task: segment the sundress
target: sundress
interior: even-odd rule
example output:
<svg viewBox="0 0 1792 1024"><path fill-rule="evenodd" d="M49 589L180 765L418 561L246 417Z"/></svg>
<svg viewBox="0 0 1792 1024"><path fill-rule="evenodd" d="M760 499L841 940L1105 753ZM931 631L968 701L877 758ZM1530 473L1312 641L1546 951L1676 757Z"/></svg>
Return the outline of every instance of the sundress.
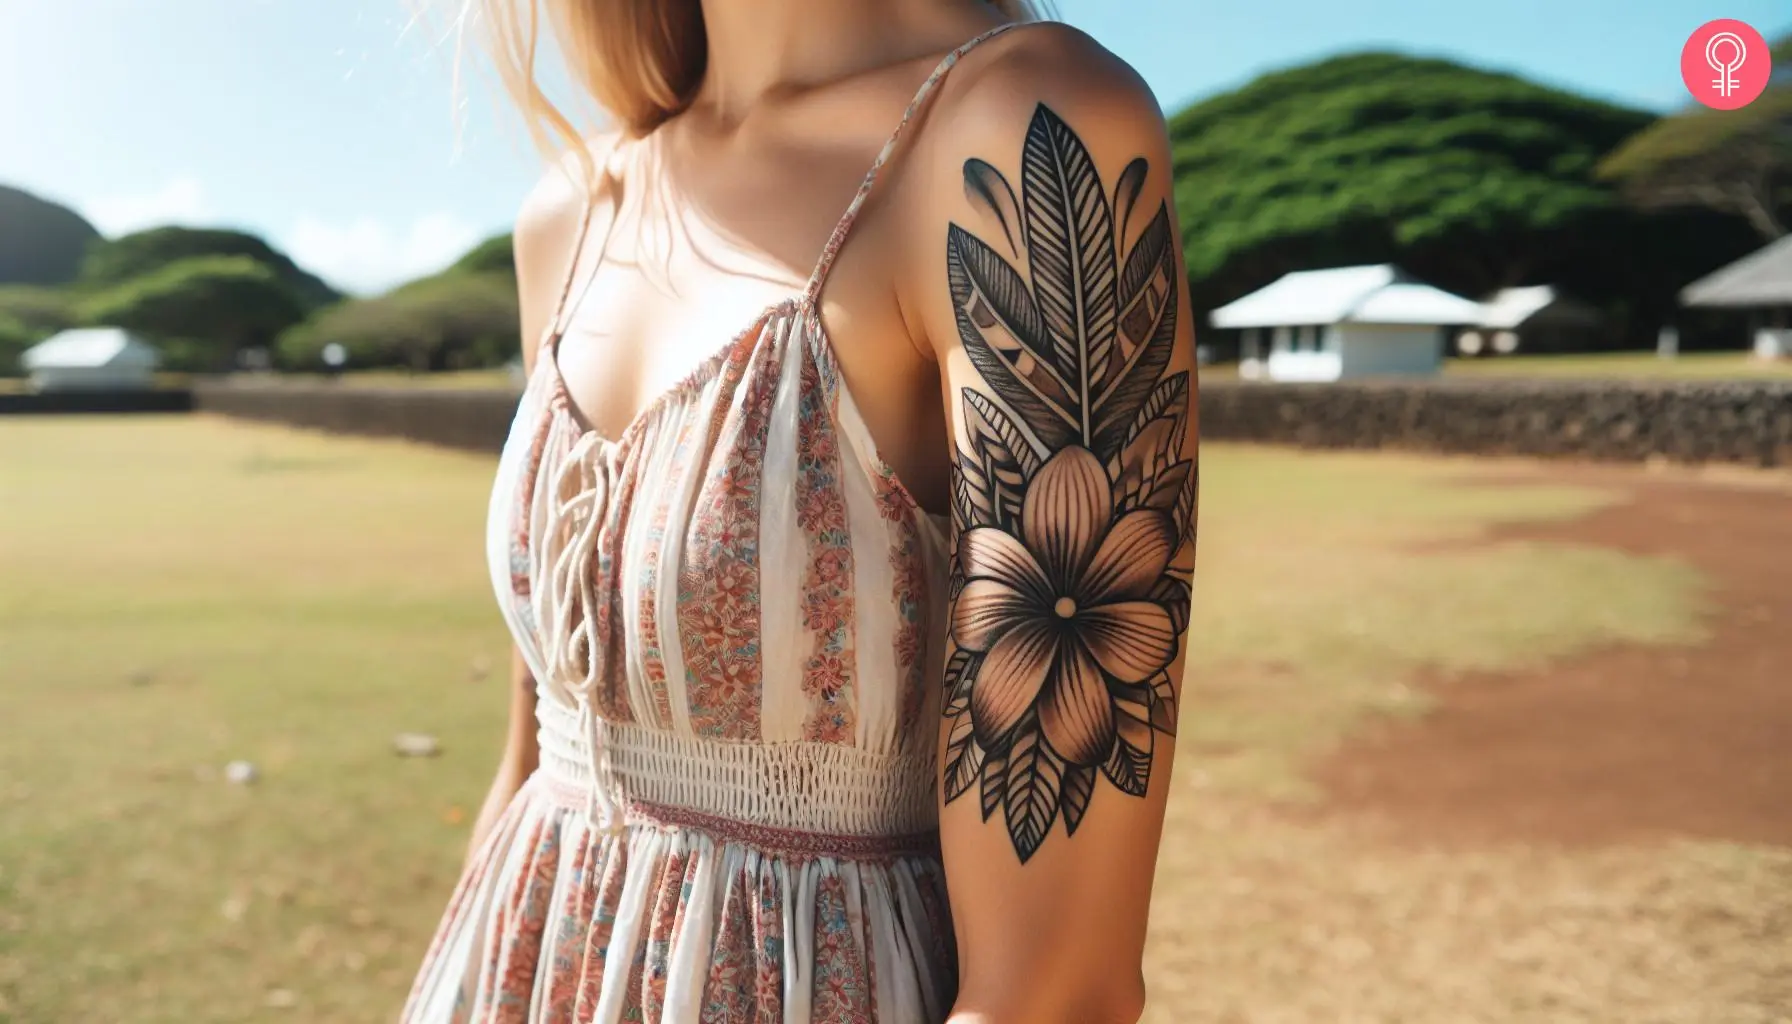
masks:
<svg viewBox="0 0 1792 1024"><path fill-rule="evenodd" d="M833 233L804 290L773 307L646 408L612 440L581 427L557 370L558 313L524 394L500 462L490 508L487 555L503 615L537 682L540 764L475 853L431 944L402 1016L406 1022L700 1022L704 1023L942 1022L955 994L956 956L937 839L937 674L944 656L947 524L922 510L880 457L841 379L816 308L829 268L903 132L956 62L1007 24L951 52L921 87Z"/></svg>

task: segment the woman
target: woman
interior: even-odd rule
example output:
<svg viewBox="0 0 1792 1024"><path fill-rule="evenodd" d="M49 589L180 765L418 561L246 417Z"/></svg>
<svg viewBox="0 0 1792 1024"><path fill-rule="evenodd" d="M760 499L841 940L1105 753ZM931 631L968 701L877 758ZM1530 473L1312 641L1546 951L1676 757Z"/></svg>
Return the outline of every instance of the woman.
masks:
<svg viewBox="0 0 1792 1024"><path fill-rule="evenodd" d="M1196 483L1192 344L1162 115L1137 75L1076 30L1024 20L1020 4L936 0L553 0L548 21L579 82L614 118L612 133L579 139L527 203L514 236L529 378L491 504L490 563L518 652L509 747L479 823L469 865L413 989L406 1021L1100 1022L1136 1020L1143 1008L1141 954L1169 771L1192 564ZM482 12L514 91L543 133L573 131L533 85L535 8L490 1Z"/></svg>

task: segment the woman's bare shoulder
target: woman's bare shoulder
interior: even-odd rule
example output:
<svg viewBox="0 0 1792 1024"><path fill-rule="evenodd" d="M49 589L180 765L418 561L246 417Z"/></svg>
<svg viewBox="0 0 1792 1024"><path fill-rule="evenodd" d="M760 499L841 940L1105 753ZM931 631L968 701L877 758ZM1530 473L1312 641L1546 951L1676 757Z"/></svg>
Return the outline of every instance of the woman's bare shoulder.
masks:
<svg viewBox="0 0 1792 1024"><path fill-rule="evenodd" d="M620 133L603 133L585 142L583 159L578 151L569 151L549 165L524 200L516 218L513 241L519 295L525 364L533 367L534 347L547 329L572 265L592 191L587 168L601 167L620 140Z"/></svg>
<svg viewBox="0 0 1792 1024"><path fill-rule="evenodd" d="M1132 67L1085 32L1064 23L1046 22L1022 26L990 42L988 54L974 54L940 96L941 116L935 119L952 137L973 138L995 126L1008 126L1017 110L1028 114L1041 102L1112 115L1135 122L1162 122L1161 110L1149 87Z"/></svg>

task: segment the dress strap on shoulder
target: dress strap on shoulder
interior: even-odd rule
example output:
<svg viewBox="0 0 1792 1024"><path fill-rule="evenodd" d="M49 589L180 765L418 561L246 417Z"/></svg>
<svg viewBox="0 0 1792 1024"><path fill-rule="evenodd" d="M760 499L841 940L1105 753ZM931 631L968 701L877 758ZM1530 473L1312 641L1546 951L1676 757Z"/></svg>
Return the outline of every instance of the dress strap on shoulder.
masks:
<svg viewBox="0 0 1792 1024"><path fill-rule="evenodd" d="M557 348L559 335L565 330L567 318L595 277L604 260L621 206L620 196L616 194L614 164L622 147L620 143L593 169L598 179L588 187L582 204L580 225L571 250L562 288L542 340L551 349ZM610 193L612 210L596 253L588 266L584 265L585 250L601 193Z"/></svg>
<svg viewBox="0 0 1792 1024"><path fill-rule="evenodd" d="M812 303L819 295L834 261L851 230L860 211L874 189L882 170L895 151L908 127L919 115L937 88L964 55L984 43L1027 22L1010 22L985 31L956 48L944 57L920 87L868 171L858 191L835 228L811 276L805 295L806 300Z"/></svg>

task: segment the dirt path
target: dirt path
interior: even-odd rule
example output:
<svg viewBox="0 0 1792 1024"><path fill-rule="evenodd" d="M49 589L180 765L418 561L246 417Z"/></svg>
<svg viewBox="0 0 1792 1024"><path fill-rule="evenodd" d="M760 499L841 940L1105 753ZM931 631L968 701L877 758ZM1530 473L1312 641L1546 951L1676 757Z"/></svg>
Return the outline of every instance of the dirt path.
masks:
<svg viewBox="0 0 1792 1024"><path fill-rule="evenodd" d="M1579 468L1546 471L1558 479L1616 485L1629 492L1629 500L1576 522L1500 530L1493 539L1557 540L1681 559L1705 573L1711 584L1710 641L1694 649L1630 646L1598 650L1533 672L1475 674L1433 681L1438 706L1421 720L1368 730L1314 767L1314 778L1329 793L1331 810L1380 819L1403 835L1428 841L1536 841L1580 844L1662 836L1684 836L1792 846L1792 491L1782 488L1734 486L1684 475Z"/></svg>

